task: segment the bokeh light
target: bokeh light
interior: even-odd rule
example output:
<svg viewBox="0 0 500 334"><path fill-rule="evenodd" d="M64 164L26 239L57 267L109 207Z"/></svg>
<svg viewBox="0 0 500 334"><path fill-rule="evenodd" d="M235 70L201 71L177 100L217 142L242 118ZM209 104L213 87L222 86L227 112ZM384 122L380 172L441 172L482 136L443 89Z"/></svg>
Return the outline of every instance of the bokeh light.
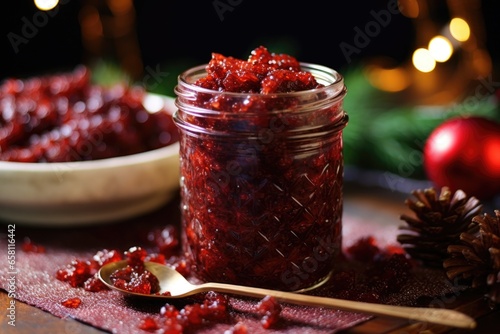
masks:
<svg viewBox="0 0 500 334"><path fill-rule="evenodd" d="M365 71L368 79L371 84L378 89L390 92L398 92L403 90L407 88L410 84L410 80L406 72L403 68L399 67L389 68L384 68L380 66L371 65L373 66L367 66Z"/></svg>
<svg viewBox="0 0 500 334"><path fill-rule="evenodd" d="M428 49L434 59L438 62L445 62L450 58L453 53L453 47L450 41L446 37L442 36L437 36L432 38L428 45Z"/></svg>
<svg viewBox="0 0 500 334"><path fill-rule="evenodd" d="M469 39L470 35L470 28L468 24L464 19L458 18L453 18L450 22L449 28L450 30L451 35L457 40L461 42L467 41Z"/></svg>
<svg viewBox="0 0 500 334"><path fill-rule="evenodd" d="M56 7L59 2L59 0L34 0L34 3L37 8L44 11L48 11L51 10Z"/></svg>
<svg viewBox="0 0 500 334"><path fill-rule="evenodd" d="M420 10L418 0L399 0L398 3L398 7L401 13L405 16L411 18L416 18L419 16Z"/></svg>
<svg viewBox="0 0 500 334"><path fill-rule="evenodd" d="M415 50L413 54L412 59L413 64L417 70L418 70L425 73L432 71L435 67L436 66L436 62L430 51L424 48L420 48L416 50Z"/></svg>

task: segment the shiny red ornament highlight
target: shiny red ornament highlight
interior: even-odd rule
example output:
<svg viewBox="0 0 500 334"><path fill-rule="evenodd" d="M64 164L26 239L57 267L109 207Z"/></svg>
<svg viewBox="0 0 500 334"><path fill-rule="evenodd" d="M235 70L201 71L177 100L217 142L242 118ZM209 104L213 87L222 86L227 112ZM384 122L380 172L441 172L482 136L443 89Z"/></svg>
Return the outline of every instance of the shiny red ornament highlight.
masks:
<svg viewBox="0 0 500 334"><path fill-rule="evenodd" d="M436 187L448 186L453 191L460 189L470 196L474 196L480 199L489 199L500 193L500 123L488 118L480 116L467 117L461 116L446 120L432 131L425 144L423 151L423 165L428 179L434 183Z"/></svg>

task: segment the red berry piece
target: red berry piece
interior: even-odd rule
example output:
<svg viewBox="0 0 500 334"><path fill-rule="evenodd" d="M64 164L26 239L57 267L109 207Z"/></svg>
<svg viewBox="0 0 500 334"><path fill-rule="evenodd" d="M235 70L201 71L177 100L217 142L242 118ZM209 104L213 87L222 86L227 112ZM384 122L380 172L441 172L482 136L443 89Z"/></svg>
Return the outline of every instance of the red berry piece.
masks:
<svg viewBox="0 0 500 334"><path fill-rule="evenodd" d="M260 46L252 50L250 55L248 59L248 62L252 64L252 65L259 64L269 65L273 57L271 53L268 50L268 49L263 46Z"/></svg>
<svg viewBox="0 0 500 334"><path fill-rule="evenodd" d="M178 229L172 225L168 225L162 229L158 229L153 231L148 234L148 240L150 241L158 248L158 252L168 257L172 256L178 252L180 244L180 235Z"/></svg>
<svg viewBox="0 0 500 334"><path fill-rule="evenodd" d="M367 237L363 237L357 240L353 245L349 246L346 250L347 254L351 256L353 260L364 262L371 262L382 252L376 244L375 238L371 236Z"/></svg>
<svg viewBox="0 0 500 334"><path fill-rule="evenodd" d="M77 308L81 305L81 301L82 302L80 298L74 297L76 298L71 298L63 300L60 304L67 308L73 308L73 309Z"/></svg>
<svg viewBox="0 0 500 334"><path fill-rule="evenodd" d="M228 330L225 331L224 334L247 334L248 332L247 326L243 323L239 322L238 323Z"/></svg>
<svg viewBox="0 0 500 334"><path fill-rule="evenodd" d="M127 290L132 292L146 294L154 294L160 291L160 287L159 282L157 277L149 271L145 270L144 272L137 276L132 274L132 279L128 282L127 286Z"/></svg>
<svg viewBox="0 0 500 334"><path fill-rule="evenodd" d="M260 92L263 94L280 93L292 92L318 88L319 86L312 74L308 72L295 72L288 70L279 69L269 73L262 81L262 87Z"/></svg>
<svg viewBox="0 0 500 334"><path fill-rule="evenodd" d="M24 238L23 244L22 245L22 249L24 252L39 253L45 253L46 251L45 247L32 242L30 238Z"/></svg>
<svg viewBox="0 0 500 334"><path fill-rule="evenodd" d="M178 272L185 277L187 277L190 275L191 271L189 264L189 262L183 257L175 257L175 256L168 259L167 264Z"/></svg>
<svg viewBox="0 0 500 334"><path fill-rule="evenodd" d="M96 273L95 275L88 279L84 282L84 289L87 291L94 292L105 291L110 289L101 281Z"/></svg>
<svg viewBox="0 0 500 334"><path fill-rule="evenodd" d="M223 321L227 320L228 316L228 310L227 312L228 304L228 299L223 295L212 291L205 294L205 299L202 305L201 310L204 318L213 321Z"/></svg>
<svg viewBox="0 0 500 334"><path fill-rule="evenodd" d="M265 94L296 91L305 90L320 87L313 76L307 72L302 72L300 64L296 58L286 54L280 54L270 53L265 47L261 46L252 51L247 61L232 57L228 57L217 53L212 53L212 58L206 68L207 72L207 76L198 80L195 84L208 89L230 92L251 93L261 93Z"/></svg>
<svg viewBox="0 0 500 334"><path fill-rule="evenodd" d="M166 264L166 260L165 256L166 255L153 253L154 254L149 254L145 259L146 262L155 262L161 264Z"/></svg>
<svg viewBox="0 0 500 334"><path fill-rule="evenodd" d="M142 320L139 326L139 329L150 332L154 332L158 330L159 328L159 327L155 319L151 317L148 316L143 319Z"/></svg>
<svg viewBox="0 0 500 334"><path fill-rule="evenodd" d="M161 307L160 312L161 315L166 318L175 318L178 316L179 312L177 308L173 305L167 303L165 305Z"/></svg>
<svg viewBox="0 0 500 334"><path fill-rule="evenodd" d="M195 304L186 305L180 310L179 315L180 323L184 325L184 327L197 327L202 325L204 319L202 311L202 308L200 304L195 303Z"/></svg>
<svg viewBox="0 0 500 334"><path fill-rule="evenodd" d="M86 261L77 260L73 260L71 263L64 268L60 269L56 272L56 278L62 281L67 282L73 287L82 287L85 281L92 276L91 271L90 262Z"/></svg>
<svg viewBox="0 0 500 334"><path fill-rule="evenodd" d="M280 318L280 315L282 308L275 298L271 296L266 296L258 303L257 308L258 313L262 314L261 323L263 328L267 329L272 327L276 325Z"/></svg>
<svg viewBox="0 0 500 334"><path fill-rule="evenodd" d="M119 261L123 259L123 257L122 253L117 250L112 250L104 249L100 251L99 251L93 256L93 260L96 261L99 266L102 266L106 264Z"/></svg>
<svg viewBox="0 0 500 334"><path fill-rule="evenodd" d="M134 247L136 246L129 248L129 250L125 252L125 255L127 259L128 266L132 267L134 270L140 273L144 270L144 261L147 256L148 255L146 250L140 247Z"/></svg>

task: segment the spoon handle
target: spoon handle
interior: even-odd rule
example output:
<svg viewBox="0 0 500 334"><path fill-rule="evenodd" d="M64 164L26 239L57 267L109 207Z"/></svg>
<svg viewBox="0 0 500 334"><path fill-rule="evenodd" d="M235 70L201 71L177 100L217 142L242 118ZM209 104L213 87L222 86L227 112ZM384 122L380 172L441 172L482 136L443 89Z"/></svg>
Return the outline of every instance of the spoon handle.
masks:
<svg viewBox="0 0 500 334"><path fill-rule="evenodd" d="M460 328L466 328L470 329L475 328L476 324L475 320L467 315L454 310L434 308L398 306L379 304L323 297L258 288L219 283L206 283L198 286L200 292L210 290L225 293L241 295L252 297L262 298L268 295L274 297L283 302L301 305L333 308L346 311L365 313L375 315L402 318L415 321L420 321Z"/></svg>

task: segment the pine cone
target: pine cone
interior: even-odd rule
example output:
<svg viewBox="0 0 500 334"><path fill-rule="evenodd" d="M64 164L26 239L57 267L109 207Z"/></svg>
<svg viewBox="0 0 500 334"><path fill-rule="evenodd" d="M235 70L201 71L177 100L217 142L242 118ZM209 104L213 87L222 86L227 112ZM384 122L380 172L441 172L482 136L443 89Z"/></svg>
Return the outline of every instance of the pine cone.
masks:
<svg viewBox="0 0 500 334"><path fill-rule="evenodd" d="M449 258L443 262L443 266L449 279L452 280L458 279L469 283L472 288L486 287L489 291L488 296L493 304L500 303L500 210L495 210L495 217L488 214L478 215L473 217L472 221L475 226L471 226L470 230L461 234L459 243L450 245L448 248Z"/></svg>
<svg viewBox="0 0 500 334"><path fill-rule="evenodd" d="M448 257L447 248L452 243L456 243L461 233L468 230L472 218L482 211L482 206L479 200L474 197L468 197L461 189L453 193L447 187L443 187L438 197L435 188L413 190L412 194L416 199L408 198L404 203L415 213L416 218L405 214L401 215L400 219L406 221L407 225L398 227L402 232L397 236L397 240L412 258L420 261L425 265L431 267L442 268L444 260Z"/></svg>

